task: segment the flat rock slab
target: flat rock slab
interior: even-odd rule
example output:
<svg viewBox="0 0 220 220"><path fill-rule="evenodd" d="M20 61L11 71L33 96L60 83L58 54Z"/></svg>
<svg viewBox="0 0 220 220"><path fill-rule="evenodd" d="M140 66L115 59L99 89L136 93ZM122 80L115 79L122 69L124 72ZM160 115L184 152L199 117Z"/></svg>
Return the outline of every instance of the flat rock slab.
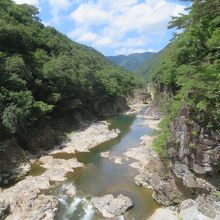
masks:
<svg viewBox="0 0 220 220"><path fill-rule="evenodd" d="M8 220L26 219L30 220L31 219L42 219L46 220L53 219L54 213L56 210L56 198L47 196L39 196L41 190L45 190L51 187L50 181L63 181L66 179L65 175L69 172L73 172L75 168L84 166L74 158L68 160L60 159L56 159L51 156L42 156L39 160L43 167L47 169L42 175L34 177L32 176L28 176L24 179L17 183L13 186L7 189L0 193L0 199L7 201L10 205L10 216L7 217ZM70 196L74 196L75 192L74 190L74 186L67 186L66 193ZM29 218L32 214L38 216L47 216L40 218ZM35 207L34 209L29 207ZM44 211L44 207L47 209Z"/></svg>
<svg viewBox="0 0 220 220"><path fill-rule="evenodd" d="M160 208L158 209L157 209L153 215L148 219L150 220L179 220L179 219L176 212L165 208Z"/></svg>
<svg viewBox="0 0 220 220"><path fill-rule="evenodd" d="M58 209L58 200L54 196L46 195L40 195L35 198L31 199L27 201L21 201L19 206L17 206L13 213L10 216L6 217L6 220L16 220L20 219L25 220L53 220Z"/></svg>
<svg viewBox="0 0 220 220"><path fill-rule="evenodd" d="M123 215L127 210L133 206L133 203L131 199L120 194L118 197L114 198L115 197L111 194L109 194L102 197L96 197L92 199L92 202L96 209L106 218L113 218L117 216Z"/></svg>
<svg viewBox="0 0 220 220"><path fill-rule="evenodd" d="M62 153L62 152L69 153L75 153L76 151L81 152L87 152L100 144L115 138L119 135L120 131L119 129L114 129L110 130L109 127L109 123L105 121L100 121L95 123L94 123L84 130L70 133L68 136L68 141L65 143L63 143L63 148L61 149L52 151L51 154Z"/></svg>

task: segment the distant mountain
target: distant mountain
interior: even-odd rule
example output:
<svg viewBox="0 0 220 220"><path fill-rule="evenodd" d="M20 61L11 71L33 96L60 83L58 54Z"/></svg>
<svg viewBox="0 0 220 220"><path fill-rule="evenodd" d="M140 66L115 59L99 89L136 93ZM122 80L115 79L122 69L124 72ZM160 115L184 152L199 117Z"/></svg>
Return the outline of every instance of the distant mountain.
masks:
<svg viewBox="0 0 220 220"><path fill-rule="evenodd" d="M142 66L141 66L135 71L136 75L137 75L142 78L146 80L148 80L150 74L155 67L160 61L163 56L164 52L164 50L159 51L161 52L156 53L152 56L151 56L144 62Z"/></svg>
<svg viewBox="0 0 220 220"><path fill-rule="evenodd" d="M133 72L137 71L140 67L144 65L146 61L155 55L157 53L150 52L146 52L144 53L136 53L125 56L127 55L110 56L106 58L110 59L109 60L118 65L125 68L126 69Z"/></svg>

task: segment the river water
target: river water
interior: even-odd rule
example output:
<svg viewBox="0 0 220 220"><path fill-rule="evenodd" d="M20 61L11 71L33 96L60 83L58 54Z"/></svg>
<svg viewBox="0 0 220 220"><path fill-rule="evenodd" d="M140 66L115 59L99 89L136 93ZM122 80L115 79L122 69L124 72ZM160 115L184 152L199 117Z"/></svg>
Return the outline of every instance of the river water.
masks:
<svg viewBox="0 0 220 220"><path fill-rule="evenodd" d="M139 220L148 219L158 207L157 203L153 200L151 191L138 186L134 182L134 177L138 174L136 169L135 169L127 165L133 161L128 161L122 164L116 164L112 161L106 158L102 158L100 155L101 152L110 151L112 156L119 156L121 155L130 148L138 147L140 143L140 137L147 134L151 135L154 131L145 125L141 125L144 119L133 116L121 115L119 116L113 117L108 120L111 124L111 128L117 128L121 130L120 135L115 139L101 145L86 153L78 153L74 155L62 154L55 155L58 158L64 158L77 157L78 161L84 163L85 167L76 169L72 174L68 175L68 179L64 184L73 183L77 189L77 195L72 199L66 197L62 190L62 185L56 188L52 193L59 197L60 204L59 211L56 217L56 220L99 220L104 219L100 214L96 212L90 201L92 197L98 196L102 196L106 194L112 194L116 196L122 194L129 197L133 200L134 206L123 216L121 216L114 219Z"/></svg>

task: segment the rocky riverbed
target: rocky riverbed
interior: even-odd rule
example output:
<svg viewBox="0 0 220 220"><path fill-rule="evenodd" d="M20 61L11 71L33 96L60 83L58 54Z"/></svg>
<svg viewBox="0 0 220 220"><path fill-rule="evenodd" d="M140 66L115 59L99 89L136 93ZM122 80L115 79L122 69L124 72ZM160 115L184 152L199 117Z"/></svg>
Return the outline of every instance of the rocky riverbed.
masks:
<svg viewBox="0 0 220 220"><path fill-rule="evenodd" d="M62 145L55 147L55 149L48 152L44 152L44 156L30 160L31 164L37 163L47 170L38 176L27 176L10 188L1 189L0 194L0 217L7 215L6 219L9 220L21 220L19 219L28 220L33 219L38 220L42 219L46 220L53 219L58 208L58 200L56 197L49 195L45 195L41 192L51 188L58 182L66 181L66 174L70 172L74 172L74 169L83 166L83 164L78 162L76 158L72 158L67 160L54 158L52 155L60 152L71 153L75 153L76 151L85 152L106 141L108 141L118 136L120 131L116 129L109 130L109 124L103 120L92 124L82 130L74 132L68 135L68 139ZM75 186L68 186L66 190L66 195L75 196Z"/></svg>
<svg viewBox="0 0 220 220"><path fill-rule="evenodd" d="M207 181L200 177L195 176L188 168L181 163L177 163L169 170L165 167L159 157L152 148L152 143L156 136L152 135L145 135L140 138L139 146L131 148L120 154L115 155L110 151L100 153L101 157L112 161L120 166L125 164L136 169L139 174L134 178L134 182L138 185L153 190L153 196L156 201L165 207L158 208L149 220L161 220L165 219L174 220L193 220L197 219L202 220L220 220L220 203L215 197L216 188ZM23 166L26 173L30 163L37 164L45 170L37 176L27 176L13 186L9 188L0 189L0 219L5 218L8 220L18 220L22 219L27 220L33 219L46 220L54 219L58 209L59 203L59 199L55 196L45 193L67 179L67 174L74 172L74 169L85 166L74 158L74 153L79 152L87 152L101 144L117 137L120 132L118 129L109 129L109 124L105 121L101 121L90 124L85 124L81 130L73 132L67 135L67 140L52 150L45 152L39 157L33 157L28 164L27 160ZM115 197L111 194L99 196L91 200L91 204L106 218L111 218L117 216L123 215L126 210L132 207L133 203L129 197L121 195ZM133 114L145 120L138 126L147 126L154 130L159 130L158 125L160 121L160 116L151 105L139 103L133 105L127 114ZM72 183L62 186L62 192L67 196L74 199L77 192L76 187ZM61 159L54 157L58 154L65 154L72 155L70 159ZM193 198L191 192L196 189L203 190L203 193L196 194ZM182 180L181 185L174 176ZM182 185L188 189L187 191L182 190Z"/></svg>
<svg viewBox="0 0 220 220"><path fill-rule="evenodd" d="M141 142L139 147L132 148L127 151L121 156L116 158L109 152L104 152L101 156L108 158L116 163L120 164L131 159L135 161L128 165L139 170L139 175L136 176L134 180L136 184L153 190L153 197L158 203L164 206L156 210L156 212L151 216L150 220L161 220L166 219L173 220L177 220L181 219L186 220L220 220L220 202L217 198L216 193L216 187L214 186L207 180L197 176L189 170L189 167L180 162L176 161L174 165L171 169L164 166L164 165L159 156L154 151L152 147L153 140L158 137L146 135L141 137ZM135 104L128 114L136 113L138 117L144 118L143 124L155 130L159 130L158 126L160 121L160 115L155 110L153 106L149 107L149 105L139 104L141 105ZM181 134L176 132L176 135L180 137ZM146 106L148 106L147 110L143 111ZM177 140L184 142L181 138ZM213 150L210 147L210 154ZM196 193L192 197L192 192Z"/></svg>

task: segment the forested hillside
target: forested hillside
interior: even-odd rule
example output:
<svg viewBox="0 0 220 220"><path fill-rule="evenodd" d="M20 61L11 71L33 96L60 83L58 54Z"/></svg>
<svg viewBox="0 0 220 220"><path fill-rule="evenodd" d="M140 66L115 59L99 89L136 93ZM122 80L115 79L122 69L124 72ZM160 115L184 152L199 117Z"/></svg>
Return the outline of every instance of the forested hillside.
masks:
<svg viewBox="0 0 220 220"><path fill-rule="evenodd" d="M138 67L139 68L135 71L137 75L146 81L150 80L149 79L149 76L153 70L153 69L156 65L158 61L161 58L159 58L165 49L163 49L163 50L157 53L156 53L148 58L143 64L142 62L142 65Z"/></svg>
<svg viewBox="0 0 220 220"><path fill-rule="evenodd" d="M114 63L130 71L135 71L139 69L147 60L152 58L157 53L150 52L146 52L144 53L138 53L127 55L109 56L108 59Z"/></svg>
<svg viewBox="0 0 220 220"><path fill-rule="evenodd" d="M13 136L25 139L27 133L31 128L36 127L40 124L55 117L61 117L67 114L86 110L94 114L97 113L94 106L96 102L100 104L110 101L116 97L125 96L131 92L135 85L134 77L130 74L108 61L104 56L93 49L76 43L72 41L62 34L50 27L45 27L40 21L38 17L38 10L34 7L26 4L18 5L10 0L0 0L0 132L0 139L2 140Z"/></svg>
<svg viewBox="0 0 220 220"><path fill-rule="evenodd" d="M157 58L150 67L150 72L151 80L157 89L158 94L163 94L166 98L166 110L168 114L168 121L172 121L178 114L180 110L184 106L188 108L190 112L189 119L205 129L212 131L216 131L220 129L220 44L220 2L217 0L207 0L203 1L197 0L193 0L188 14L173 18L169 26L171 28L176 28L180 30L168 47L161 51L157 57Z"/></svg>

